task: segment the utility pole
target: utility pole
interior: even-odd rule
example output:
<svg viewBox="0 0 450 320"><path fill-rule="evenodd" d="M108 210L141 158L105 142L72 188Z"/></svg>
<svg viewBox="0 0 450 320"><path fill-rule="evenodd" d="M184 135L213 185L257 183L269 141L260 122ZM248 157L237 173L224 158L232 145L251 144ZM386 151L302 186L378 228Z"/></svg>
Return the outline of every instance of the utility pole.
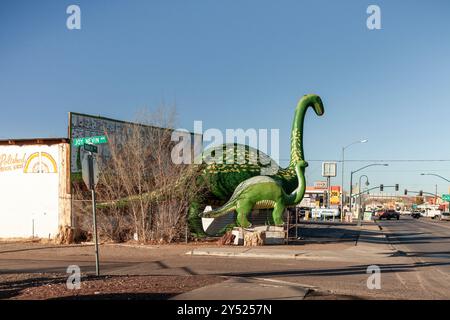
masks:
<svg viewBox="0 0 450 320"><path fill-rule="evenodd" d="M435 188L435 206L437 203L437 191L438 193L437 189L438 187L436 183Z"/></svg>
<svg viewBox="0 0 450 320"><path fill-rule="evenodd" d="M344 217L344 210L345 202L344 189L343 191L344 185L344 159L345 147L342 147L342 153L341 172L341 201L340 205L341 209L341 217L340 215L341 222L343 221Z"/></svg>

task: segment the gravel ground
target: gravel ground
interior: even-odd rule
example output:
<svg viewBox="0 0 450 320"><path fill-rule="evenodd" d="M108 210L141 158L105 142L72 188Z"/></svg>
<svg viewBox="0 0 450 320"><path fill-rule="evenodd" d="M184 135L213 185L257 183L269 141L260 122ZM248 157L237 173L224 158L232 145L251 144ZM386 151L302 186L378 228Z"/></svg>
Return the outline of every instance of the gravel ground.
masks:
<svg viewBox="0 0 450 320"><path fill-rule="evenodd" d="M68 290L66 284L68 274L42 273L28 273L24 274L16 274L0 275L0 299L25 300L63 299L68 300L100 300L117 299L132 300L136 299L143 300L164 300L176 295L201 287L227 280L223 277L210 275L180 276L103 276L97 277L90 275L82 275L81 282L81 288L78 290Z"/></svg>

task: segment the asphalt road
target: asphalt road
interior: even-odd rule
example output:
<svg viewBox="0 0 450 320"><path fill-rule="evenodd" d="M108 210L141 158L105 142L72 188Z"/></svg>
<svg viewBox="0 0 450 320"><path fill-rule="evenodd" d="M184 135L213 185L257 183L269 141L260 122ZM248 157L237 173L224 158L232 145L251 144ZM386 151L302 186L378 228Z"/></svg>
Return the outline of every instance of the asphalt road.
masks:
<svg viewBox="0 0 450 320"><path fill-rule="evenodd" d="M426 218L414 219L408 216L401 216L400 220L382 221L378 222L382 227L392 246L398 250L398 254L412 259L415 268L414 276L399 274L400 279L407 286L413 286L418 284L418 288L429 293L436 298L444 298L448 300L450 284L450 221L436 221Z"/></svg>

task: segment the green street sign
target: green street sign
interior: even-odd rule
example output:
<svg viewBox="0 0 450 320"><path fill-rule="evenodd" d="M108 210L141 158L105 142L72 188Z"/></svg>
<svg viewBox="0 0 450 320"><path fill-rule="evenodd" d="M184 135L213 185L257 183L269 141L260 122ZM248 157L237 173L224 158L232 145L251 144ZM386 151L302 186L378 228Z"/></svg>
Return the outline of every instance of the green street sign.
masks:
<svg viewBox="0 0 450 320"><path fill-rule="evenodd" d="M445 201L450 202L450 194L442 194L442 199Z"/></svg>
<svg viewBox="0 0 450 320"><path fill-rule="evenodd" d="M92 137L88 137L76 138L72 139L72 145L76 147L81 146L88 144L93 145L104 144L108 142L108 140L106 136L94 136Z"/></svg>
<svg viewBox="0 0 450 320"><path fill-rule="evenodd" d="M90 144L84 144L83 148L85 148L83 149L89 152L96 153L98 152L98 147L96 145Z"/></svg>

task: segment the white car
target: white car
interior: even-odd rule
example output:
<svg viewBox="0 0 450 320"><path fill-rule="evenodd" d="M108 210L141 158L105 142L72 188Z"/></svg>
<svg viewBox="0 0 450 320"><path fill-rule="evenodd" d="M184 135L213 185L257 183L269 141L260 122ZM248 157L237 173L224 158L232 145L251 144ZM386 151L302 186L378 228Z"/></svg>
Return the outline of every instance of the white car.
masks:
<svg viewBox="0 0 450 320"><path fill-rule="evenodd" d="M433 219L438 218L440 218L441 214L441 211L439 210L427 210L425 214L424 215L425 217L429 217Z"/></svg>
<svg viewBox="0 0 450 320"><path fill-rule="evenodd" d="M442 212L442 213L439 218L441 220L450 220L450 212Z"/></svg>

